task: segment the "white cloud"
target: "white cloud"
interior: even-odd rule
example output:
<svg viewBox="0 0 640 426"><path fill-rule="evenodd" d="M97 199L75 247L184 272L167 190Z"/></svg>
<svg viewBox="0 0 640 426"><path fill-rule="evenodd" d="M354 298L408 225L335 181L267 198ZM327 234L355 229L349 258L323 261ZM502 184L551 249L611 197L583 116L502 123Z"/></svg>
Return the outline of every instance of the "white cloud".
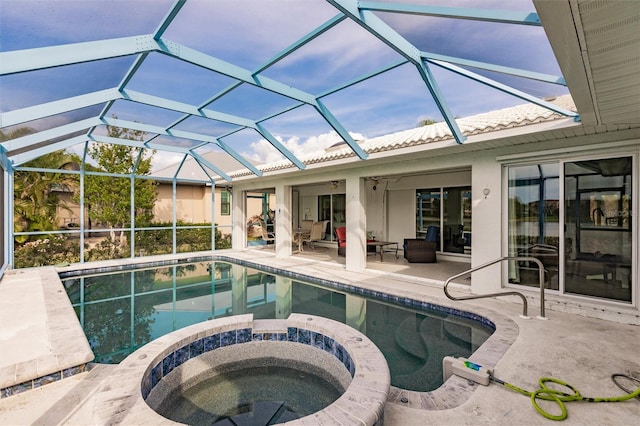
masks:
<svg viewBox="0 0 640 426"><path fill-rule="evenodd" d="M177 166L180 162L184 156L184 154L168 152L157 152L152 158L152 170L155 172L162 170L167 167L172 166Z"/></svg>
<svg viewBox="0 0 640 426"><path fill-rule="evenodd" d="M307 154L323 150L338 142L342 141L342 138L334 131L311 137L302 142L298 137L293 137L285 141L277 135L276 139L281 143L294 155L299 158ZM251 152L243 152L242 155L246 158L263 163L272 163L283 159L282 155L271 143L264 139L259 140L250 144ZM354 140L361 140L365 139L364 135L357 133L349 133Z"/></svg>

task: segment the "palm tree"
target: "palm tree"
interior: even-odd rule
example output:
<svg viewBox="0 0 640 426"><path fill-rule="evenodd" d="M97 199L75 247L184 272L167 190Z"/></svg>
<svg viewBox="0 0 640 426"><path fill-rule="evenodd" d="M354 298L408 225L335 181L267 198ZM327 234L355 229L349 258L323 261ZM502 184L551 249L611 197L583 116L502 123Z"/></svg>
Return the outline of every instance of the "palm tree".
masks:
<svg viewBox="0 0 640 426"><path fill-rule="evenodd" d="M17 170L14 174L14 231L18 232L33 231L46 231L55 230L57 226L57 207L67 208L64 202L60 201L56 191L61 189L75 191L78 187L78 176L59 172L43 172L23 170ZM80 162L80 158L76 155L63 151L56 151L42 156L24 164L24 167L58 170L67 169ZM1 138L12 138L34 132L30 128L19 128L6 135L2 133ZM25 236L16 236L16 242L22 243L29 239Z"/></svg>

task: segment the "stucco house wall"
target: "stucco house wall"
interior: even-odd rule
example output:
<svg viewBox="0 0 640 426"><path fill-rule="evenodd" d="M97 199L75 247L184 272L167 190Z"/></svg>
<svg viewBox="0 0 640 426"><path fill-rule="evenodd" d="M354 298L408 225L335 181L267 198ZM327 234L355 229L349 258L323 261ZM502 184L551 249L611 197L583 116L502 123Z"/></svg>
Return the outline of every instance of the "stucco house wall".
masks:
<svg viewBox="0 0 640 426"><path fill-rule="evenodd" d="M211 186L200 185L178 184L176 187L176 216L177 220L189 223L206 223L211 222L211 212L212 208L211 195ZM157 199L154 211L154 219L157 221L168 222L172 221L173 214L172 207L173 192L171 184L160 183L156 188L157 192ZM223 215L221 209L221 192L226 190L221 187L216 187L215 191L214 208L214 221L221 230L223 234L230 234L232 225L231 214Z"/></svg>
<svg viewBox="0 0 640 426"><path fill-rule="evenodd" d="M315 169L312 175L308 172L289 171L280 175L260 178L265 186L292 188L299 194L298 214L301 219L308 208L314 220L317 213L317 196L330 193L328 185L332 180L341 182L335 192L345 193L349 199L357 199L360 195L347 193L347 188L357 189L356 185L342 186L356 175L360 178L366 216L362 224L366 231L372 231L386 240L402 242L403 238L415 236L416 221L415 190L419 188L471 186L472 196L472 218L471 265L477 266L507 255L507 190L506 167L513 165L535 164L549 162L576 161L604 156L634 156L634 185L639 174L640 142L637 129L603 135L587 134L574 134L569 130L564 131L565 137L555 137L537 142L517 143L518 138L511 129L491 135L493 140L484 137L469 141L466 145L458 147L450 145L445 149L430 150L428 146L405 153L400 151L387 155L372 154L367 161L368 169L362 168L356 162ZM598 316L611 319L637 315L639 302L638 280L634 280L634 295L631 303L608 306L610 302L567 294L549 295L547 300L561 301L562 309L573 312L585 311L585 306L602 306ZM502 263L474 273L471 280L471 292L478 294L496 292L509 286L506 277L507 263ZM539 292L537 288L524 289L518 286L518 290L522 290L532 298L531 313L536 314L535 298ZM438 259L456 260L469 260L469 255L438 255ZM633 276L638 277L638 247L633 253ZM638 216L633 215L634 241L638 241ZM634 211L638 211L638 189L636 184L633 194ZM373 173L380 180L374 192L369 182ZM361 260L350 264L347 258L347 269L361 267ZM241 190L245 182L240 180L233 185Z"/></svg>
<svg viewBox="0 0 640 426"><path fill-rule="evenodd" d="M211 218L211 210L210 203L205 202L206 196L210 197L210 187L190 185L176 185L176 219L188 223L197 223L210 222ZM156 191L158 196L156 204L154 208L154 216L155 220L165 222L172 221L173 214L172 191L172 186L165 184L159 184Z"/></svg>

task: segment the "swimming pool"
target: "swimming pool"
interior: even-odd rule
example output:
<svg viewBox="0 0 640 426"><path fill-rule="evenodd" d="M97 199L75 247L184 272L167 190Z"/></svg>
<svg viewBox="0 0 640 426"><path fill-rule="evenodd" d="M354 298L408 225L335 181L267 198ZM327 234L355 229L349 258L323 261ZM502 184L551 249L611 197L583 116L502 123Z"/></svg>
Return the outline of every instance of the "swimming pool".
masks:
<svg viewBox="0 0 640 426"><path fill-rule="evenodd" d="M252 313L256 319L287 318L292 312L323 316L349 325L365 334L381 349L389 365L392 386L425 393L442 385L442 358L447 355L469 357L496 329L491 322L476 315L439 306L367 291L329 282L308 282L313 278L281 275L223 261L202 261L198 262L72 277L61 274L61 278L98 362L117 363L147 342L182 327L209 319L241 314Z"/></svg>

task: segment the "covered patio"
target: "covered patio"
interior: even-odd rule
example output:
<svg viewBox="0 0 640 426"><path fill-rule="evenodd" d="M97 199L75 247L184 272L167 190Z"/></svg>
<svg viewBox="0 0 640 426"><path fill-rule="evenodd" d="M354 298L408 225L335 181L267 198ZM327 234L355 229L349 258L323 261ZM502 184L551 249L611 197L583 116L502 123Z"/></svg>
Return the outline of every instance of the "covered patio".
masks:
<svg viewBox="0 0 640 426"><path fill-rule="evenodd" d="M385 254L382 262L378 253L367 253L365 269L369 272L402 276L407 279L416 278L437 283L443 282L448 278L470 269L472 264L468 261L450 260L441 260L435 263L409 263L403 258L401 250L397 259L395 255L395 249ZM338 256L336 246L319 245L314 249L306 249L302 252L295 251L295 245L291 258L298 259L304 259L305 261L324 262L344 267L346 260L344 256ZM453 282L470 286L470 277L457 279ZM273 248L263 248L259 250L268 253L273 253Z"/></svg>

